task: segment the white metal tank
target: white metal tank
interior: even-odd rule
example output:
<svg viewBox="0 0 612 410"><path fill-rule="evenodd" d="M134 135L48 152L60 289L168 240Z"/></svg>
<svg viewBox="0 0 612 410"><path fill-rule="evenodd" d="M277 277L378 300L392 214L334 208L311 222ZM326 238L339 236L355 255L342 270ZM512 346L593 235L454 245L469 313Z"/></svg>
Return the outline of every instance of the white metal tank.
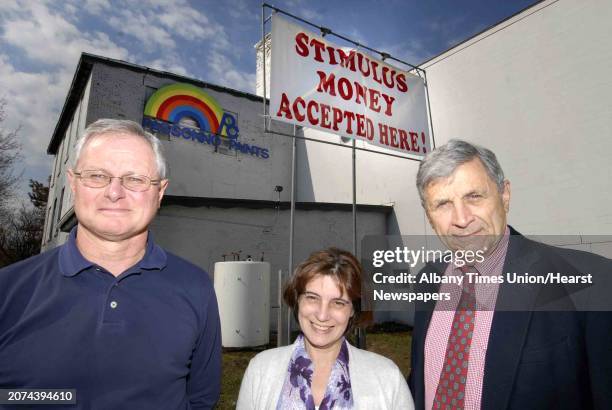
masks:
<svg viewBox="0 0 612 410"><path fill-rule="evenodd" d="M269 343L270 289L270 266L269 262L244 261L215 262L214 273L214 286L218 301L222 334L222 346L227 347L245 347L265 345Z"/></svg>

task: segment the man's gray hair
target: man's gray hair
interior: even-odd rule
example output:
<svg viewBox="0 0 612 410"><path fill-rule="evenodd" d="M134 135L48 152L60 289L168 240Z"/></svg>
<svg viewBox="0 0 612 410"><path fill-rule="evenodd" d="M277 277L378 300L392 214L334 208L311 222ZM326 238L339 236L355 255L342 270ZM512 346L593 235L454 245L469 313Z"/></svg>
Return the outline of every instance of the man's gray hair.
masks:
<svg viewBox="0 0 612 410"><path fill-rule="evenodd" d="M418 170L416 182L418 191L422 204L425 204L424 192L429 184L440 178L447 178L461 165L470 161L475 158L479 159L485 168L489 176L495 183L500 193L504 190L504 173L495 155L491 150L469 142L457 139L451 139L449 142L437 148L429 153L421 162Z"/></svg>
<svg viewBox="0 0 612 410"><path fill-rule="evenodd" d="M163 146L157 137L146 131L136 122L129 120L103 119L99 119L88 126L78 140L75 146L75 152L73 166L76 166L80 158L83 148L90 139L96 136L112 133L119 134L127 134L141 137L149 143L153 151L156 163L157 172L160 179L166 179L167 165L163 150Z"/></svg>

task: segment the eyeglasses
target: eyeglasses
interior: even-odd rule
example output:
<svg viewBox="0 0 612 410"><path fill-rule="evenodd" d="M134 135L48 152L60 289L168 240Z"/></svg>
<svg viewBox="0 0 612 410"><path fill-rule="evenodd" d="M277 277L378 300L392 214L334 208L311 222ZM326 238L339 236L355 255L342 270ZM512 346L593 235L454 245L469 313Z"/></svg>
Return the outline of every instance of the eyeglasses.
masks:
<svg viewBox="0 0 612 410"><path fill-rule="evenodd" d="M116 177L111 176L99 170L85 170L80 172L73 171L73 174L79 178L85 186L92 188L103 188L109 185L112 179L116 178L120 180L123 187L131 191L140 192L147 191L151 185L160 185L161 179L153 180L146 176L133 174Z"/></svg>

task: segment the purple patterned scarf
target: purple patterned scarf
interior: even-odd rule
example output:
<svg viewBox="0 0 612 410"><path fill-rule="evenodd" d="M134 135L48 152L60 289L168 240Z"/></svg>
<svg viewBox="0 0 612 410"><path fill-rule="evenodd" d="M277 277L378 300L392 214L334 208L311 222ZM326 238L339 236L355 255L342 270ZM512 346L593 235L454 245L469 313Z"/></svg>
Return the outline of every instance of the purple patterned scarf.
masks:
<svg viewBox="0 0 612 410"><path fill-rule="evenodd" d="M303 335L299 335L296 343L296 347L291 358L276 410L315 410L311 387L314 366L304 346ZM347 341L343 340L341 349L332 370L324 397L319 406L319 410L344 409L353 409L353 400L349 372L349 359Z"/></svg>

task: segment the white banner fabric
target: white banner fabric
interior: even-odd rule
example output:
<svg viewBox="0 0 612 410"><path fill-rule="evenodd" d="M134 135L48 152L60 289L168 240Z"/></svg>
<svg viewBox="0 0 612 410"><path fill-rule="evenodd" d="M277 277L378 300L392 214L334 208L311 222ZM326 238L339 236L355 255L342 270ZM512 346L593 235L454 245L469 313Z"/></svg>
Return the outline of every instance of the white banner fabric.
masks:
<svg viewBox="0 0 612 410"><path fill-rule="evenodd" d="M429 132L424 82L422 78L401 70L358 50L346 47L340 47L274 14L272 18L270 109L270 115L272 119L321 130L345 137L356 138L384 148L402 152L405 156L421 158L431 150L432 145Z"/></svg>

